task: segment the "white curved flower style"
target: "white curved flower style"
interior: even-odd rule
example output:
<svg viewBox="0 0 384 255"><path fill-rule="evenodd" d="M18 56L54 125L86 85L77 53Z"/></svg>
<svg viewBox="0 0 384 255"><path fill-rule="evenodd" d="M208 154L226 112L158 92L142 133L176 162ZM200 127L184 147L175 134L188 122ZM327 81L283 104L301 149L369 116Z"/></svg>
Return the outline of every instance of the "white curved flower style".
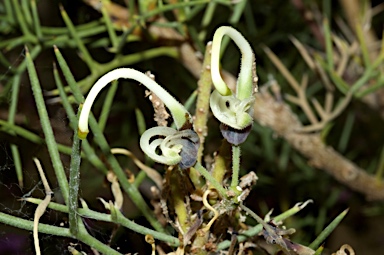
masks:
<svg viewBox="0 0 384 255"><path fill-rule="evenodd" d="M238 31L231 27L224 26L217 29L214 35L212 45L211 68L212 81L216 89L211 95L210 102L210 106L214 116L224 124L237 130L241 130L253 124L252 109L254 83L258 78L254 75L255 67L255 58L250 45ZM225 34L228 35L236 44L239 48L241 52L241 67L237 83L235 96L231 91L222 78L219 71L220 55L221 42Z"/></svg>
<svg viewBox="0 0 384 255"><path fill-rule="evenodd" d="M180 129L186 122L191 120L191 117L188 111L173 97L169 93L153 80L149 77L143 73L133 69L129 68L119 68L109 72L100 78L94 85L90 91L82 107L81 116L80 114L78 129L79 127L79 137L83 139L85 138L89 131L88 126L88 121L90 110L96 97L103 88L111 82L120 78L132 79L137 81L144 85L161 99L170 111L175 122L177 128Z"/></svg>
<svg viewBox="0 0 384 255"><path fill-rule="evenodd" d="M161 163L168 165L175 165L179 164L180 168L184 169L193 166L196 162L199 143L199 139L196 133L189 129L179 130L191 126L191 116L187 110L172 96L152 79L143 73L133 69L127 68L120 68L109 72L100 78L94 85L90 91L83 105L79 120L78 128L79 130L78 134L81 139L84 139L88 133L88 120L90 111L94 101L99 92L108 84L112 81L121 78L126 78L138 81L149 89L160 98L169 109L174 120L178 130L167 127L156 127L145 131L140 140L140 145L143 151L151 158L155 161Z"/></svg>
<svg viewBox="0 0 384 255"><path fill-rule="evenodd" d="M224 36L225 35L229 36L236 44L239 48L241 52L241 64L239 76L237 82L236 93L236 97L241 100L245 99L252 96L253 84L253 71L255 60L254 54L250 45L240 32L233 28L228 26L222 26L216 30L213 39L212 43L211 64L211 70L212 80L215 87L219 92L222 96L227 96L232 94L232 92L225 83L220 74L220 55L221 43Z"/></svg>

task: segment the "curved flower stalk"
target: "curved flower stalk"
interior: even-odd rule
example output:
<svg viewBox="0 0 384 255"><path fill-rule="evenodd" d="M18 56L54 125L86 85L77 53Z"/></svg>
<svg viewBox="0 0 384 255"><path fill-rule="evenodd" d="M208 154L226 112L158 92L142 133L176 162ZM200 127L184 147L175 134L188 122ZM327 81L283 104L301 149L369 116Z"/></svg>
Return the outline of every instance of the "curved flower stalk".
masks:
<svg viewBox="0 0 384 255"><path fill-rule="evenodd" d="M95 99L99 92L108 84L112 81L121 78L126 78L135 80L140 82L160 98L170 111L178 130L167 127L157 127L147 130L142 136L140 140L140 145L143 151L156 162L162 163L168 165L174 165L179 164L182 169L190 167L194 165L196 161L199 142L197 134L193 131L185 128L191 128L191 116L187 110L173 97L169 93L153 80L143 73L133 69L127 68L120 68L109 72L100 78L94 85L90 91L83 105L78 125L80 138L84 139L88 133L88 121L90 110ZM158 155L159 147L161 154ZM153 140L153 136L158 138Z"/></svg>
<svg viewBox="0 0 384 255"><path fill-rule="evenodd" d="M242 100L252 96L253 84L255 82L257 82L257 78L254 73L255 69L255 59L254 54L250 45L242 35L242 34L233 28L228 26L222 26L216 30L214 35L212 44L211 67L212 80L215 87L222 96L227 96L232 95L232 92L225 83L220 74L219 68L221 43L224 36L225 35L229 36L236 44L239 48L242 54L241 61L241 67L237 83L236 92L236 97L240 100ZM255 81L253 78L255 75Z"/></svg>
<svg viewBox="0 0 384 255"><path fill-rule="evenodd" d="M232 144L237 145L245 141L248 135L253 122L252 111L254 98L252 89L257 87L257 78L255 70L255 58L250 45L238 31L231 27L224 26L217 29L214 35L212 45L211 68L212 81L216 89L211 95L210 102L211 109L216 118L223 124L221 130L224 137ZM236 92L234 95L222 78L219 71L220 55L221 42L225 34L228 35L234 41L241 51L241 66L236 88Z"/></svg>
<svg viewBox="0 0 384 255"><path fill-rule="evenodd" d="M96 97L101 90L112 81L121 78L132 79L137 81L141 83L154 93L163 101L170 111L175 122L177 128L180 129L184 125L192 119L188 111L173 97L169 93L153 80L149 77L143 73L133 69L129 68L119 68L109 72L100 78L94 85L90 91L83 105L81 114L79 120L79 137L83 139L85 138L89 131L88 126L88 119L90 110Z"/></svg>

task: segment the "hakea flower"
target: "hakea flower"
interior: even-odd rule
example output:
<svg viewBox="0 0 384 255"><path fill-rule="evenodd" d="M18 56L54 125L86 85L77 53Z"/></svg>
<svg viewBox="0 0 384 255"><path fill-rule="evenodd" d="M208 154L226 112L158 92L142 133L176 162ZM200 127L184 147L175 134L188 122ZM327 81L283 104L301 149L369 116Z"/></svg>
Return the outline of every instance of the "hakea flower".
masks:
<svg viewBox="0 0 384 255"><path fill-rule="evenodd" d="M168 127L155 127L145 131L140 140L141 149L151 158L156 162L168 165L178 165L183 169L188 168L194 165L196 161L199 144L199 139L196 133L190 129L192 127L191 120L191 116L187 110L173 97L169 93L153 80L143 73L133 69L127 68L120 68L109 72L100 78L94 85L90 91L83 105L79 120L78 133L80 138L84 139L88 133L88 121L90 110L97 95L104 87L112 81L121 78L133 79L139 82L145 86L160 98L169 109L178 130Z"/></svg>
<svg viewBox="0 0 384 255"><path fill-rule="evenodd" d="M217 29L214 35L212 44L211 67L211 71L212 79L215 89L212 93L210 99L210 107L215 117L222 123L221 130L224 137L232 144L237 145L245 141L251 129L253 122L252 112L254 99L253 92L255 87L257 87L257 77L255 71L255 58L250 45L238 31L231 27L224 26ZM232 92L221 77L219 68L221 43L224 35L228 36L234 41L241 51L241 66L236 88L236 93Z"/></svg>

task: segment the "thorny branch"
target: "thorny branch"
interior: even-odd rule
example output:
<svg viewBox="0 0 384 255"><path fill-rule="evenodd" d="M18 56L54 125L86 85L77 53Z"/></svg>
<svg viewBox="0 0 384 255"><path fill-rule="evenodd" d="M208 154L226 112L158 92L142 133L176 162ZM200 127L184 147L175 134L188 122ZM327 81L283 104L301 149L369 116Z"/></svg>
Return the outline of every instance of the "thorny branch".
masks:
<svg viewBox="0 0 384 255"><path fill-rule="evenodd" d="M288 105L283 102L279 101L266 90L262 90L256 97L254 108L254 117L259 123L272 129L278 135L282 137L294 148L306 157L307 157L311 166L324 170L342 183L352 189L366 195L367 199L374 200L384 200L384 184L379 182L372 176L349 160L344 157L331 147L324 144L319 134L310 134L297 132L303 127L297 116L292 112Z"/></svg>
<svg viewBox="0 0 384 255"><path fill-rule="evenodd" d="M347 70L356 70L356 66L353 68L345 68L347 64L349 65L357 64L352 61L348 61L352 54L356 53L360 54L359 40L357 40L360 28L362 37L369 50L369 59L372 63L380 53L379 45L380 41L377 37L370 23L374 16L383 11L383 3L371 8L369 1L347 0L338 0L346 17L348 25L340 18L334 18L339 28L344 35L340 38L333 33L332 40L338 51L333 51L333 57L339 60L340 64L336 73L340 76L349 77L350 81L356 80L363 75L357 71L349 72ZM313 6L308 8L302 0L291 0L292 4L302 15L309 27L313 35L317 38L323 49L325 49L325 40L323 30L321 23L322 15L318 10L313 8ZM384 118L384 87L371 92L360 99L371 108L379 112L382 118ZM324 80L325 75L319 74L325 84L327 84ZM366 83L362 88L366 88L372 84ZM316 71L322 71L318 65ZM344 71L348 72L343 75ZM293 42L297 47L297 43ZM314 65L311 69L315 69ZM304 58L307 63L309 62ZM345 41L343 38L347 38Z"/></svg>

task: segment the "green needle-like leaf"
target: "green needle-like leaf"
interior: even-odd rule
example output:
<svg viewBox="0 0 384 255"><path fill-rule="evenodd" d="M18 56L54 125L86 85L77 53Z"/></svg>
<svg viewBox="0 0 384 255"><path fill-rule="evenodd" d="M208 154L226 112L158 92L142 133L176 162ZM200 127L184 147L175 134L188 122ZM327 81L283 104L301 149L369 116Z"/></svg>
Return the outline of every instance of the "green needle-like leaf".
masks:
<svg viewBox="0 0 384 255"><path fill-rule="evenodd" d="M346 209L341 213L324 229L318 236L308 247L314 250L318 249L319 247L324 241L333 231L338 225L341 221L346 215L348 213L349 209Z"/></svg>
<svg viewBox="0 0 384 255"><path fill-rule="evenodd" d="M15 75L14 79L12 83L12 93L10 106L9 110L9 114L8 121L10 124L14 124L15 117L17 109L18 99L20 84L20 75ZM20 155L17 145L13 144L11 144L11 150L14 163L17 177L20 187L23 187L23 175L21 162Z"/></svg>
<svg viewBox="0 0 384 255"><path fill-rule="evenodd" d="M78 131L75 127L73 137L72 150L70 166L69 187L69 205L68 203L69 211L69 226L71 234L78 235L78 214L77 210L78 200L78 194L80 182L80 165L81 161L80 148L80 140L78 136ZM79 116L81 109L81 105L78 110L77 116Z"/></svg>
<svg viewBox="0 0 384 255"><path fill-rule="evenodd" d="M28 49L26 47L26 57L27 67L30 79L32 89L41 123L42 128L44 133L46 142L51 160L62 194L67 205L68 203L69 190L67 178L62 164L54 135L45 104L40 84L33 61L30 54Z"/></svg>
<svg viewBox="0 0 384 255"><path fill-rule="evenodd" d="M106 157L111 167L115 173L119 181L122 188L129 196L138 208L143 214L150 223L157 231L164 232L164 229L154 216L154 214L144 200L141 194L137 188L132 184L128 182L125 173L119 164L119 163L110 151L109 145L103 133L102 133L96 120L91 112L89 119L89 124L94 136L95 141L99 146L102 151ZM70 86L75 99L79 103L84 103L84 98L65 60L57 48L55 48L55 54L58 60L59 65L63 71L65 77L67 81Z"/></svg>
<svg viewBox="0 0 384 255"><path fill-rule="evenodd" d="M92 58L89 52L85 46L83 42L80 38L77 32L75 27L70 19L67 14L63 7L61 7L61 14L63 18L63 19L67 26L69 31L70 31L71 35L75 41L81 53L84 60L87 64L89 68L90 68L92 72L94 67L95 67L95 63Z"/></svg>

